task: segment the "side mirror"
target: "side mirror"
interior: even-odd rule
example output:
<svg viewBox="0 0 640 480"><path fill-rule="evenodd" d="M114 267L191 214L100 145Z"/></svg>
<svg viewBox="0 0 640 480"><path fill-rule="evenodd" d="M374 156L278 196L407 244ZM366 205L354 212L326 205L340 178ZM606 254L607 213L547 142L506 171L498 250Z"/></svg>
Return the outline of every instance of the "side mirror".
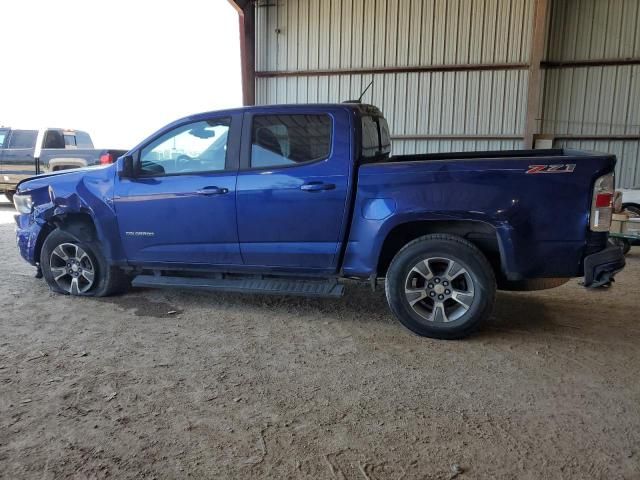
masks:
<svg viewBox="0 0 640 480"><path fill-rule="evenodd" d="M120 178L134 178L134 160L131 155L127 155L123 157L122 168L119 172Z"/></svg>

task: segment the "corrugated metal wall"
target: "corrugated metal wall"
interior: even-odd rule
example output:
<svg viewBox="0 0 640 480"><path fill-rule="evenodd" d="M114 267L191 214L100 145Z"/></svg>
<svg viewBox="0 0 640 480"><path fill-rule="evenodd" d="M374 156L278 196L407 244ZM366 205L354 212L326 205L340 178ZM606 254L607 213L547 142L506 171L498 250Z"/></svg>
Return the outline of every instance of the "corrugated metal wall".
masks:
<svg viewBox="0 0 640 480"><path fill-rule="evenodd" d="M382 107L394 134L394 153L402 153L521 148L525 123L528 83L528 68L535 0L257 0L256 5L256 104L319 102L336 102L357 98L372 79L375 84L362 100ZM538 126L543 133L567 135L640 135L640 65L567 68L550 68L544 72L544 96ZM640 57L640 0L550 0L549 35L546 40L547 60L555 62ZM610 151L619 155L619 185L640 187L640 149L638 140L593 141L576 138L557 140L556 145ZM429 67L431 71L362 73L357 71L408 67ZM478 69L447 71L450 65L474 65Z"/></svg>
<svg viewBox="0 0 640 480"><path fill-rule="evenodd" d="M557 68L547 70L545 81L545 96L542 129L544 133L572 137L556 141L557 146L615 153L618 157L617 174L617 185L624 187L640 187L640 141L636 139L580 139L586 136L605 137L640 136L640 65L607 65ZM584 60L614 60L640 57L640 0L556 0L552 6L548 54L548 60L554 62L568 62Z"/></svg>
<svg viewBox="0 0 640 480"><path fill-rule="evenodd" d="M336 102L357 98L370 81L375 83L363 100L380 106L388 119L394 136L413 138L394 141L394 152L435 151L519 148L524 124L528 72L524 66L528 59L533 0L262 0L257 3L257 36L256 69L263 72L325 70L350 70L380 67L435 66L502 63L521 65L520 69L505 69L474 71L438 71L398 73L315 75L256 78L256 102L260 104L318 102Z"/></svg>

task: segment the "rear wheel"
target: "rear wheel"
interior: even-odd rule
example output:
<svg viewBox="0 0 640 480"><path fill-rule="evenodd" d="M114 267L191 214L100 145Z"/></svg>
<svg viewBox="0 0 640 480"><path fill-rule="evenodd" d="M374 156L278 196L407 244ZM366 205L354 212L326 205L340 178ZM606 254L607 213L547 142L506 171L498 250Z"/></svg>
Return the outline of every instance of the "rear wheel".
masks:
<svg viewBox="0 0 640 480"><path fill-rule="evenodd" d="M129 283L127 278L121 270L115 267L108 265L100 249L99 243L94 241L89 242L80 240L70 233L56 228L44 241L41 252L40 265L44 277L52 291L63 294L81 296L106 296L125 290Z"/></svg>
<svg viewBox="0 0 640 480"><path fill-rule="evenodd" d="M631 214L636 216L640 216L640 204L632 203L623 203L622 206L622 211L626 213L631 213Z"/></svg>
<svg viewBox="0 0 640 480"><path fill-rule="evenodd" d="M406 245L394 258L387 273L385 287L388 303L396 318L406 327L418 335L444 339L456 339L465 337L478 328L491 315L495 297L496 283L493 271L486 258L474 245L460 237L441 234L435 234L422 237Z"/></svg>
<svg viewBox="0 0 640 480"><path fill-rule="evenodd" d="M610 237L610 241L615 245L621 248L624 255L628 254L630 250L631 246L631 242L628 239L619 237Z"/></svg>

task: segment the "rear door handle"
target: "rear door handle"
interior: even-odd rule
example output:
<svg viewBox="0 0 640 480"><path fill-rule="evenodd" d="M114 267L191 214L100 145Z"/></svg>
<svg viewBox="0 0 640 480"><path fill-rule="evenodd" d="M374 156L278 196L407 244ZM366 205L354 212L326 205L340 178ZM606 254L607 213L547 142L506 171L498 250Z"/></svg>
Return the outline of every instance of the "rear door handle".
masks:
<svg viewBox="0 0 640 480"><path fill-rule="evenodd" d="M228 193L230 191L226 188L221 188L214 186L208 186L196 191L195 193L199 195L219 195Z"/></svg>
<svg viewBox="0 0 640 480"><path fill-rule="evenodd" d="M302 185L300 187L301 190L309 192L313 192L327 190L331 190L335 189L335 184L332 184L320 182L310 182Z"/></svg>

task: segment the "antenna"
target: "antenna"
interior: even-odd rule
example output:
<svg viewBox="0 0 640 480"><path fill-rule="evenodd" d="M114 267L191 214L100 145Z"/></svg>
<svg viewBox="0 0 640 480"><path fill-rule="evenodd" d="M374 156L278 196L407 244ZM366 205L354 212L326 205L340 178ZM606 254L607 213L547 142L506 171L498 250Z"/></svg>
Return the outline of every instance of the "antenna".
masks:
<svg viewBox="0 0 640 480"><path fill-rule="evenodd" d="M373 84L373 79L364 90L360 96L357 100L348 100L342 103L361 103L362 99L365 94Z"/></svg>
<svg viewBox="0 0 640 480"><path fill-rule="evenodd" d="M358 103L361 103L361 101L363 97L365 94L373 84L373 80L371 80L371 81L362 93L358 99Z"/></svg>

